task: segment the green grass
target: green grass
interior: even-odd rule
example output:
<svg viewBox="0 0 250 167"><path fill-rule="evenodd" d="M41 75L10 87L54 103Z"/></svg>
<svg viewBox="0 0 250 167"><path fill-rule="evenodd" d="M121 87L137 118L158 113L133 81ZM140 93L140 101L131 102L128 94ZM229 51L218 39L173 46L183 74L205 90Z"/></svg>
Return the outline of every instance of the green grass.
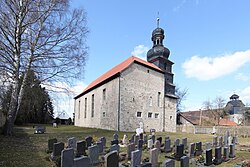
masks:
<svg viewBox="0 0 250 167"><path fill-rule="evenodd" d="M15 135L11 137L8 137L0 135L0 167L22 167L26 166L31 167L38 167L55 166L55 163L49 160L49 156L46 152L48 148L47 143L48 139L55 138L62 142L67 143L67 138L71 137L75 137L79 140L83 140L87 135L93 136L95 140L103 136L107 137L107 146L109 146L114 133L118 133L121 140L125 132L120 132L103 130L99 129L83 128L71 126L59 126L59 128L54 128L50 125L46 126L46 134L34 134L34 130L32 126L29 126L21 126L15 127ZM163 138L166 136L170 136L172 143L177 138L188 137L188 143L202 141L203 143L208 142L212 142L212 135L202 134L173 133L165 133L161 132L156 134L158 138L158 136L162 136ZM244 159L250 159L250 152L244 151L240 151L237 145L236 158L229 161L218 166L224 167L223 166L227 167L234 166L241 163ZM250 145L250 139L244 138L239 138L240 144L245 145ZM166 159L165 157L166 153L162 153L159 157L159 163ZM143 159L149 157L149 153L146 149L143 153ZM121 148L121 153L126 153L126 148ZM133 133L126 133L130 139ZM179 162L176 160L176 167L179 167Z"/></svg>

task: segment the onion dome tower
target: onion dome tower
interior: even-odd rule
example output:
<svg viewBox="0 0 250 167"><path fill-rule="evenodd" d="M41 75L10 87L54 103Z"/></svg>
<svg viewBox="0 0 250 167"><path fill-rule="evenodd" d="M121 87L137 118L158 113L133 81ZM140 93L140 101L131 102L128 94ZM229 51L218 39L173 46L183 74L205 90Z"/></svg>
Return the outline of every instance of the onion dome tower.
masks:
<svg viewBox="0 0 250 167"><path fill-rule="evenodd" d="M170 54L170 52L168 48L164 47L163 42L164 37L165 37L163 29L159 27L159 18L157 18L157 27L154 31L153 29L151 40L153 41L153 46L147 53L147 61L154 64L164 71L165 73L165 95L168 96L176 98L175 93L175 86L173 83L173 79L174 75L172 72L172 65L175 64L168 59Z"/></svg>

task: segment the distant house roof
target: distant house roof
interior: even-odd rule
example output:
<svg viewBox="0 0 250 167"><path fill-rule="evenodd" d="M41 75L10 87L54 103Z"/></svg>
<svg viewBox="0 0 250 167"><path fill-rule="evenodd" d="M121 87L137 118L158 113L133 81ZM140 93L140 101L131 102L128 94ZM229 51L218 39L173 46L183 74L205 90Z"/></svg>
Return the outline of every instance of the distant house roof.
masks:
<svg viewBox="0 0 250 167"><path fill-rule="evenodd" d="M103 84L118 76L119 76L120 73L127 68L133 63L137 63L152 69L162 73L164 73L160 68L153 64L139 58L132 56L130 57L124 61L107 72L102 75L87 86L87 88L80 94L75 97L75 99L87 93L97 87L98 87Z"/></svg>
<svg viewBox="0 0 250 167"><path fill-rule="evenodd" d="M71 117L64 111L61 112L57 114L59 115L57 117L61 119L69 119Z"/></svg>
<svg viewBox="0 0 250 167"><path fill-rule="evenodd" d="M198 119L192 119L195 118L188 114L183 113L185 112L181 112L177 114L185 119L185 120L194 125L198 125L199 123L200 122L196 120Z"/></svg>
<svg viewBox="0 0 250 167"><path fill-rule="evenodd" d="M219 125L224 126L237 126L237 122L236 124L235 122L225 118L222 119L220 119L219 124Z"/></svg>

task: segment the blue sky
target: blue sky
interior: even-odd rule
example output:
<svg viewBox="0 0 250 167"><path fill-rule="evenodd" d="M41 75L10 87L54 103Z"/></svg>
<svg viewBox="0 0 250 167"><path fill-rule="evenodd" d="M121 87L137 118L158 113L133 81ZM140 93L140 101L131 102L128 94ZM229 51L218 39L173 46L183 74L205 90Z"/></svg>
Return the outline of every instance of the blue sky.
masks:
<svg viewBox="0 0 250 167"><path fill-rule="evenodd" d="M87 40L87 44L89 48L89 55L85 69L84 78L75 84L79 86L73 88L79 92L81 92L85 86L89 84L95 79L116 65L133 55L146 59L146 51L152 47L151 36L152 31L156 28L156 19L159 11L160 23L160 27L165 30L165 35L164 44L171 52L169 59L174 62L173 71L175 75L174 82L179 88L188 88L188 94L187 98L184 102L185 110L192 110L202 108L202 103L208 99L213 100L216 96L220 96L228 100L230 96L234 93L238 94L244 103L250 103L250 9L249 11L250 1L246 0L237 1L233 0L160 0L156 1L144 0L128 0L124 1L110 0L103 1L97 0L72 0L73 7L83 7L87 13L87 25L90 31Z"/></svg>

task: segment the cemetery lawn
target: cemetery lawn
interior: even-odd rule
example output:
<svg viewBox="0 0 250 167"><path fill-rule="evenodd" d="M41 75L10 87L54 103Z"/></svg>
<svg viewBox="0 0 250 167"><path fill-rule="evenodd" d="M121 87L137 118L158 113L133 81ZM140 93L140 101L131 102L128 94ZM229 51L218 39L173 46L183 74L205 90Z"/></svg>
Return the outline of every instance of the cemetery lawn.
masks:
<svg viewBox="0 0 250 167"><path fill-rule="evenodd" d="M46 134L34 134L33 125L28 125L24 126L15 126L15 135L11 137L0 135L0 167L44 167L48 166L49 167L55 166L57 165L49 160L49 153L47 153L48 147L48 139L55 138L59 141L64 142L67 146L67 139L71 137L76 137L78 141L83 140L87 136L92 136L96 140L101 137L105 136L107 140L107 146L110 146L110 142L113 137L113 135L117 131L111 131L98 129L84 128L77 127L73 126L62 125L57 128L54 128L50 125L46 125ZM242 161L247 159L250 160L250 138L243 138L239 137L239 144L248 146L239 148L239 145L236 146L236 158L232 159L231 158L229 162L225 162L217 166L224 167L233 167L237 164L241 164ZM188 143L202 141L202 143L208 142L212 142L212 135L206 134L198 134L178 133L174 133L160 132L156 133L156 137L162 136L163 138L166 136L170 136L172 146L174 140L178 138L181 139L187 136ZM161 153L159 157L159 162L162 162L165 158L166 153ZM142 160L150 156L149 155L148 151L143 151L143 155ZM118 132L120 141L125 133L126 132ZM126 149L121 147L121 153L126 153ZM126 133L130 140L132 133ZM176 161L176 167L179 167L180 162ZM214 155L214 149L213 152Z"/></svg>

